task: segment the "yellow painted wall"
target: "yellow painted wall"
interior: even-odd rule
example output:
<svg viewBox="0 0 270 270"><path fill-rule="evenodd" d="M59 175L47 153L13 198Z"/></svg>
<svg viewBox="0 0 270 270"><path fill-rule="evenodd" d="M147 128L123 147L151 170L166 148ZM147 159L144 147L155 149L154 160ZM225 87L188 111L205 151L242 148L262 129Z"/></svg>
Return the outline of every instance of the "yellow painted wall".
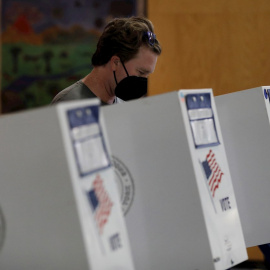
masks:
<svg viewBox="0 0 270 270"><path fill-rule="evenodd" d="M183 0L148 0L148 16L155 25L155 30L163 48L163 52L158 61L155 73L151 76L149 86L149 94L154 95L182 88L213 88L214 94L216 95L270 84L270 61L268 61L270 54L270 0L264 0Z"/></svg>
<svg viewBox="0 0 270 270"><path fill-rule="evenodd" d="M265 258L264 257L262 253L258 247L256 246L254 247L248 248L247 251L249 260L257 261L261 261Z"/></svg>
<svg viewBox="0 0 270 270"><path fill-rule="evenodd" d="M270 84L270 32L270 0L158 0L147 0L147 11L148 17L154 24L157 37L162 45L163 51L158 61L155 72L149 78L149 96L181 89L212 88L215 96L227 93ZM247 248L249 260L263 260L263 256L258 247Z"/></svg>

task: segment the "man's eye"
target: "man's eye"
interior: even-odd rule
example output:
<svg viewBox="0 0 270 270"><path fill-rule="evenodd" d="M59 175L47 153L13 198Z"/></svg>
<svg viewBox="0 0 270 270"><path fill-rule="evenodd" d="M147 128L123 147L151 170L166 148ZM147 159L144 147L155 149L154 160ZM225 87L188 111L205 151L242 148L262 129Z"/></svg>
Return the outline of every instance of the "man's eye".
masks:
<svg viewBox="0 0 270 270"><path fill-rule="evenodd" d="M144 74L145 76L145 72L141 71L139 71L139 75L143 76Z"/></svg>

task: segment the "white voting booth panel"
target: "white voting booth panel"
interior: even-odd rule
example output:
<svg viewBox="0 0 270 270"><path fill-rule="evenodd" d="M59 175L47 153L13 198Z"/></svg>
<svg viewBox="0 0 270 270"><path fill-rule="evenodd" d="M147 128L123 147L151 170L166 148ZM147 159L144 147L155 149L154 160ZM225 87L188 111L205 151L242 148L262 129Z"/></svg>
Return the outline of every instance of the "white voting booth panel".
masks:
<svg viewBox="0 0 270 270"><path fill-rule="evenodd" d="M269 213L270 199L269 193L270 187L270 171L269 167L270 153L270 146L269 142L270 134L269 114L270 110L269 96L270 86L262 86L215 97L219 117L229 165L231 173L244 235L247 247L270 243L270 235L269 231L270 225L270 217Z"/></svg>
<svg viewBox="0 0 270 270"><path fill-rule="evenodd" d="M211 89L203 89L175 92L146 98L117 105L102 107L104 117L113 157L114 164L133 255L135 268L152 270L161 269L174 270L178 269L195 270L226 269L247 259L246 249L245 245L225 152L214 101Z"/></svg>
<svg viewBox="0 0 270 270"><path fill-rule="evenodd" d="M0 269L7 270L29 270L46 269L69 270L103 270L134 269L124 220L110 155L110 151L103 123L103 119L99 109L99 100L95 100L70 102L0 117L0 180L1 232Z"/></svg>

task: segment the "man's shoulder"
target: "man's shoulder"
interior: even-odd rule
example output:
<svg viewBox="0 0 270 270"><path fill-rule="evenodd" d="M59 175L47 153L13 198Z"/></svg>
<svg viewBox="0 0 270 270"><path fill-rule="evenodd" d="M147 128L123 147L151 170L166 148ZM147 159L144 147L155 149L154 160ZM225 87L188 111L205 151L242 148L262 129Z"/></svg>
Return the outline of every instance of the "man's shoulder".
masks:
<svg viewBox="0 0 270 270"><path fill-rule="evenodd" d="M57 103L63 101L77 100L81 99L90 98L94 98L96 97L88 87L81 81L78 81L73 84L69 86L61 91L53 98L52 103L52 104Z"/></svg>

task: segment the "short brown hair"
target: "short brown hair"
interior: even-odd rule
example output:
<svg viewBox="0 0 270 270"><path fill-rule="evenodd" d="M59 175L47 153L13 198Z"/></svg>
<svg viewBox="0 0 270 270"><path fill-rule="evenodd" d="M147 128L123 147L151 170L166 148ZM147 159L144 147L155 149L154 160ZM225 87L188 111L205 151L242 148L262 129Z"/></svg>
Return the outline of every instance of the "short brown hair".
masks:
<svg viewBox="0 0 270 270"><path fill-rule="evenodd" d="M110 60L113 55L117 55L121 60L121 61L125 62L135 57L139 50L142 45L146 46L159 56L161 52L161 47L157 39L155 39L154 44L150 45L148 38L144 33L150 32L154 33L154 29L153 25L150 20L143 17L136 17L134 16L129 18L118 18L114 19L108 23L103 32L98 42L96 51L92 58L92 62L93 66L100 66L106 64Z"/></svg>

